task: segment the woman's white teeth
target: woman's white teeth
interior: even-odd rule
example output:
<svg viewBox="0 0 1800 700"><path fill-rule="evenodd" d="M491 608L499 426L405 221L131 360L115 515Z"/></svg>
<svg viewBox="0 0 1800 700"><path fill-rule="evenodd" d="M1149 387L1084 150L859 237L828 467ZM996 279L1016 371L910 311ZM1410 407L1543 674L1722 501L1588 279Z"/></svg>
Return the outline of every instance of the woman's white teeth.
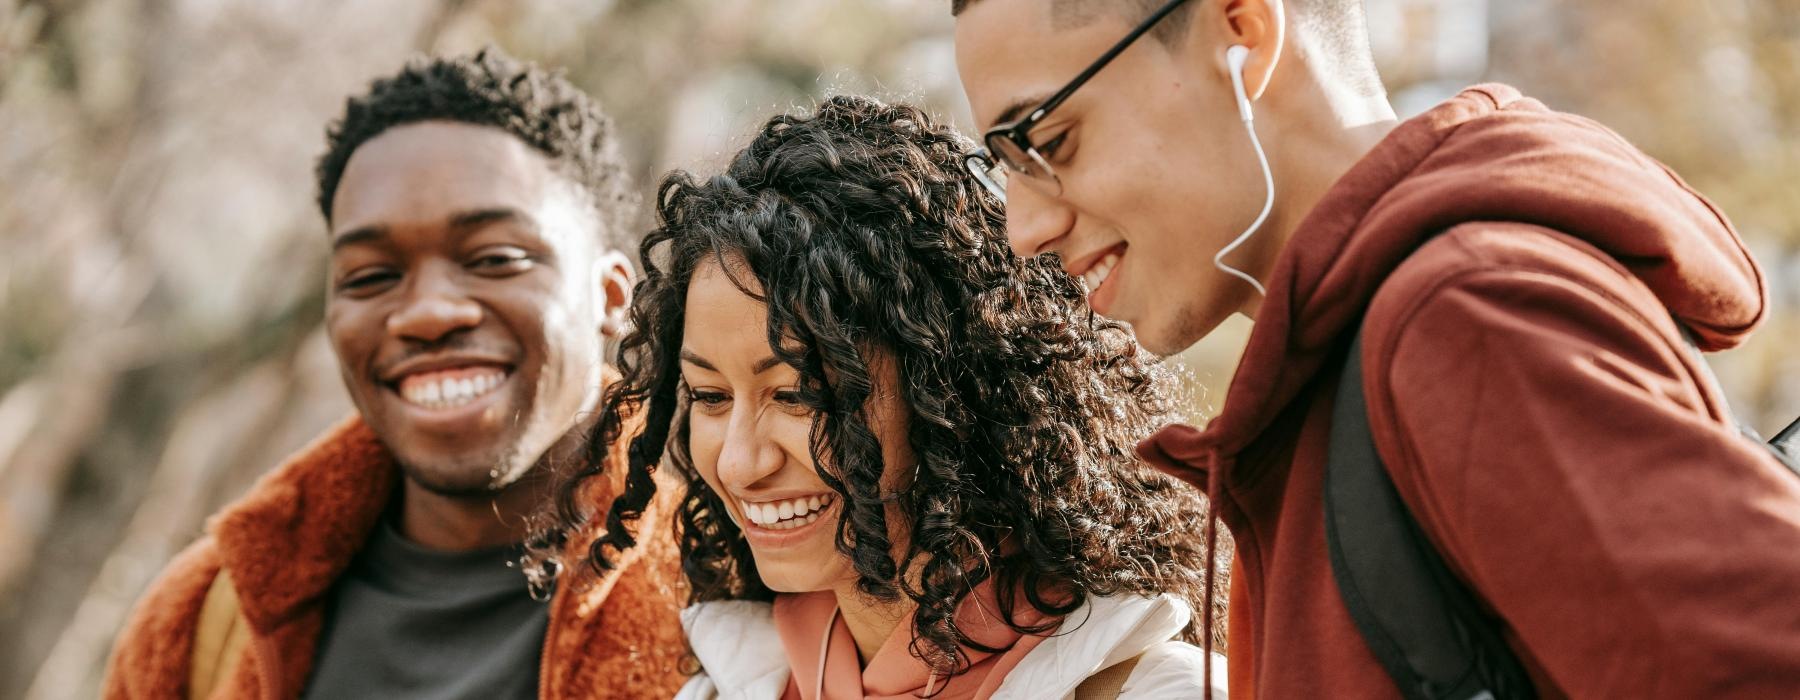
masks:
<svg viewBox="0 0 1800 700"><path fill-rule="evenodd" d="M1120 253L1114 252L1106 255L1081 276L1086 283L1088 290L1091 293L1098 289L1111 273L1120 260Z"/></svg>
<svg viewBox="0 0 1800 700"><path fill-rule="evenodd" d="M761 503L743 502L743 507L747 518L753 523L764 528L778 530L795 528L812 523L818 518L819 512L830 505L835 497L832 493Z"/></svg>
<svg viewBox="0 0 1800 700"><path fill-rule="evenodd" d="M481 370L473 373L464 370L420 373L406 377L400 382L399 393L407 402L424 407L436 409L456 407L492 392L506 379L506 373L498 368Z"/></svg>

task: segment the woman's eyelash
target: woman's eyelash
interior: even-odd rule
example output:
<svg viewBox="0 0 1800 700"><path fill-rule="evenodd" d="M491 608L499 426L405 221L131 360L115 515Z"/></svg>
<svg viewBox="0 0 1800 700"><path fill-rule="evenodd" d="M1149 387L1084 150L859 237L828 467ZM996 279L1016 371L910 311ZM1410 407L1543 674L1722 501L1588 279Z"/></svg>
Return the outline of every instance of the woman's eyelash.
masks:
<svg viewBox="0 0 1800 700"><path fill-rule="evenodd" d="M690 402L705 405L716 405L722 402L728 398L720 392L710 391L699 391L690 389L687 393Z"/></svg>

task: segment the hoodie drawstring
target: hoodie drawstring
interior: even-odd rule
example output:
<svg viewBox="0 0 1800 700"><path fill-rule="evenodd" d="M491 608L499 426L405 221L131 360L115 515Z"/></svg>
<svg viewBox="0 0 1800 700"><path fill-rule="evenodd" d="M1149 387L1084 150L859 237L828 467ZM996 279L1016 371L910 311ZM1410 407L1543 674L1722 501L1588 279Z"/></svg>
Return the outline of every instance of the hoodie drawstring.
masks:
<svg viewBox="0 0 1800 700"><path fill-rule="evenodd" d="M824 700L823 687L828 664L831 640L836 622L841 613L841 607L834 607L831 617L827 621L820 648L816 682L812 696L813 700Z"/></svg>
<svg viewBox="0 0 1800 700"><path fill-rule="evenodd" d="M1217 449L1209 449L1207 473L1207 518L1205 527L1206 559L1204 577L1203 648L1204 667L1203 682L1210 698L1213 686L1212 671L1213 640L1216 577L1217 531L1219 492L1221 482L1219 478L1220 461Z"/></svg>

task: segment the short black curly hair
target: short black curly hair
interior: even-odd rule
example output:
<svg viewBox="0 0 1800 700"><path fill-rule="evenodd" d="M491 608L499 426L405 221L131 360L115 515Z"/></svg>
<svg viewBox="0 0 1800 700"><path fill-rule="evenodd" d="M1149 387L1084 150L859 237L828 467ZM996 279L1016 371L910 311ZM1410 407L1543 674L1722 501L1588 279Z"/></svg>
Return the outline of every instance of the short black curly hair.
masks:
<svg viewBox="0 0 1800 700"><path fill-rule="evenodd" d="M513 58L493 46L476 53L453 57L421 57L410 61L398 74L373 81L367 93L347 99L344 114L327 129L327 149L317 162L318 206L328 222L339 182L355 149L393 127L428 121L451 121L502 129L549 157L555 168L591 195L604 229L604 242L613 248L628 246L639 199L616 141L614 124L593 98L562 75Z"/></svg>
<svg viewBox="0 0 1800 700"><path fill-rule="evenodd" d="M658 190L658 223L639 249L647 270L634 295L632 332L621 341L620 380L608 393L585 466L559 493L558 528L569 533L588 524L576 498L584 479L624 467L626 487L605 516L605 533L589 550L590 563L604 568L610 552L634 546L632 527L657 488L651 474L665 465L687 485L675 526L694 600L770 599L743 534L690 460L680 368L686 289L697 268L720 263L745 287L752 278L760 285L771 351L800 374L800 396L815 416L811 449L820 476L845 504L835 537L866 595L916 603L913 654L952 674L968 661L959 647L979 648L959 627L953 614L976 587L992 581L1007 623L1021 633L1045 633L1092 596L1170 593L1202 611L1207 553L1200 535L1206 512L1199 493L1141 464L1132 451L1136 442L1168 419L1173 408L1169 372L1138 346L1126 326L1091 313L1083 284L1051 257L1020 259L1008 247L1001 204L963 167L975 145L917 108L860 97L833 97L809 114L775 116L721 174L701 182L683 171L667 176ZM888 466L864 406L883 389L897 390L909 413L907 438L917 463ZM891 502L904 517L909 541L890 543L887 512ZM912 482L895 493L880 492L888 468L908 468ZM606 465L606 444L631 438L628 465ZM1049 619L1041 625L1012 617L1023 603ZM882 387L880 364L893 363L900 386ZM626 436L626 415L644 417L642 434Z"/></svg>

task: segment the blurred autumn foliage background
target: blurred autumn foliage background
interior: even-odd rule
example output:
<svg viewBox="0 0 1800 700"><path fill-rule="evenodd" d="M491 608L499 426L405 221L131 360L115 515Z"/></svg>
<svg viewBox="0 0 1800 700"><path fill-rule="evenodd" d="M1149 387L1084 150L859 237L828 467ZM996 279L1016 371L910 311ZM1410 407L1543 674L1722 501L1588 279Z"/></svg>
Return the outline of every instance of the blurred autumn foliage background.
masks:
<svg viewBox="0 0 1800 700"><path fill-rule="evenodd" d="M0 698L92 698L111 639L133 600L167 559L200 532L205 516L349 409L334 361L319 332L326 251L310 173L325 127L346 96L418 52L461 53L489 44L565 70L615 115L644 186L669 167L709 168L765 117L835 92L856 91L921 102L966 128L970 120L955 77L946 0L44 0L0 0ZM1713 359L1738 410L1766 432L1800 411L1800 94L1800 0L1367 0L1375 46L1397 108L1408 116L1481 79L1511 82L1552 106L1597 118L1669 164L1730 213L1768 272L1776 311L1752 344ZM1206 388L1198 410L1217 404L1248 325L1241 319L1184 356Z"/></svg>

